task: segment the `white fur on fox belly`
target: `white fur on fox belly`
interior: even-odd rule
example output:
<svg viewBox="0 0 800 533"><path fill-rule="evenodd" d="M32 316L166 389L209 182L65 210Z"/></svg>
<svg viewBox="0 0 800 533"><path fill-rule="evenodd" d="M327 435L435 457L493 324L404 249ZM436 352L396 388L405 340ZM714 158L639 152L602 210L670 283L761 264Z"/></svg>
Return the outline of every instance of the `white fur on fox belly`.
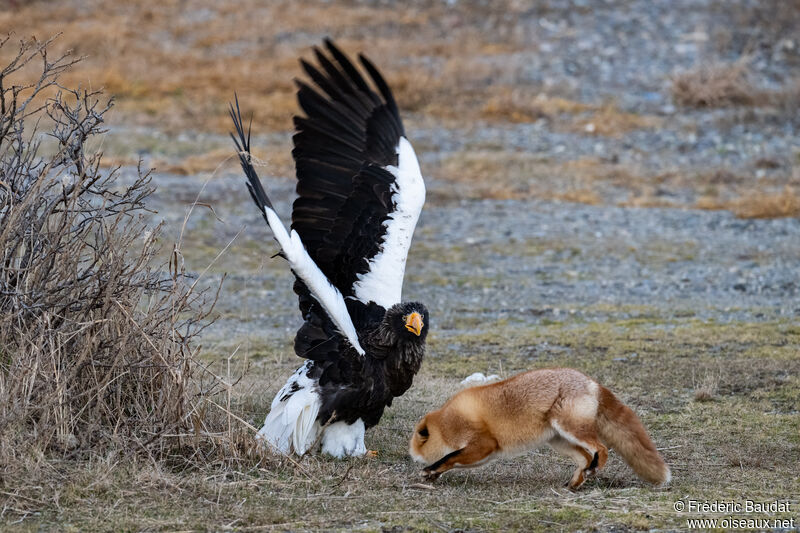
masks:
<svg viewBox="0 0 800 533"><path fill-rule="evenodd" d="M308 361L294 373L276 395L272 402L270 411L256 437L265 441L272 447L281 453L288 455L293 452L299 455L305 454L316 442L320 432L320 425L317 421L321 401L316 382L306 376L312 363ZM344 422L336 422L325 427L322 436L322 452L337 458L348 456L361 456L367 452L364 442L365 426L361 419L350 425Z"/></svg>

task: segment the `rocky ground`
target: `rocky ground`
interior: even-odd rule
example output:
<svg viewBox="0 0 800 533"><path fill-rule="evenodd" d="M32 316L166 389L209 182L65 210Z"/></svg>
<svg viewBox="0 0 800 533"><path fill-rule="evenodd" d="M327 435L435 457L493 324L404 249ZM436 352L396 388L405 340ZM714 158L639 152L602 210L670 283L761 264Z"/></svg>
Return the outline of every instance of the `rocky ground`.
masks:
<svg viewBox="0 0 800 533"><path fill-rule="evenodd" d="M429 196L411 252L406 293L434 302L434 316L448 317L451 310L500 316L520 314L535 322L554 313L594 316L582 309L595 304L624 305L648 305L665 313L719 320L757 320L796 316L799 285L795 266L800 252L798 218L747 220L727 212L690 209L710 204L736 209L800 185L800 92L791 93L800 76L800 42L792 29L800 14L793 2L756 4L708 1L607 3L575 1L554 1L480 18L459 19L458 2L441 25L472 24L501 41L528 42L530 46L477 58L493 66L485 83L510 83L521 91L538 90L541 117L526 122L493 120L439 121L418 111L405 112L407 128L428 178ZM259 267L249 277L248 310L281 310L272 320L293 323L293 304L281 261L265 259L276 250L248 198L237 170L225 165L222 170L190 176L157 175L157 208L164 220L177 221L208 179L200 199L213 205L220 222L206 209L196 210L189 222L188 243L197 244L195 269L245 227L220 264ZM731 64L746 61L748 75L742 81L755 100L746 105L699 108L676 103L673 82L677 75L704 66ZM224 135L184 133L176 141L163 136L140 155L150 158L180 159L193 149L224 151L230 144ZM289 218L292 185L291 168L268 162L260 169L285 220ZM260 134L256 110L254 149L290 149L289 133ZM550 111L546 102L563 95L589 107L567 111ZM150 129L122 128L118 134L132 145L153 133ZM570 199L589 189L591 205L546 201L554 197ZM244 283L242 270L227 268L232 283ZM412 60L436 66L440 60L431 56ZM599 111L606 102L614 106L611 115ZM243 294L233 289L237 305ZM387 36L399 30L388 26Z"/></svg>
<svg viewBox="0 0 800 533"><path fill-rule="evenodd" d="M511 317L533 323L566 314L588 320L603 320L610 316L627 316L626 306L649 306L665 317L693 316L701 319L758 321L800 316L797 264L800 259L800 221L795 218L743 220L726 211L596 206L560 202L474 199L437 201L437 190L449 186L434 182L410 254L406 278L406 297L427 300L438 325L434 335L457 325L452 322L454 314L476 316L488 321ZM232 319L220 321L215 328L227 336L231 327L243 333L282 325L277 335L286 335L299 320L285 262L269 257L278 250L256 208L252 206L239 175L224 175L206 184L200 201L212 199L216 216L202 206L195 209L187 226L184 252L189 270L200 271L233 238L232 245L211 269L216 280L224 270L228 277L218 309ZM287 220L293 193L290 180L266 181L273 200ZM183 219L185 205L176 206L159 192L153 205L173 228ZM156 181L162 194L179 185L184 191L199 191L204 183L197 178L158 176ZM603 312L592 309L602 304Z"/></svg>

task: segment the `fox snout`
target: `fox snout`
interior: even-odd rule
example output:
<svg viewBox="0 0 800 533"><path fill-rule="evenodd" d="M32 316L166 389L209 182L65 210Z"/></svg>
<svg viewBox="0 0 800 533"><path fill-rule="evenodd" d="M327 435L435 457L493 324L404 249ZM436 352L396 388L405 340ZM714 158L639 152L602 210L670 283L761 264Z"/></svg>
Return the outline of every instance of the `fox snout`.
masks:
<svg viewBox="0 0 800 533"><path fill-rule="evenodd" d="M467 420L458 414L445 410L431 412L418 423L411 438L409 452L414 461L425 464L420 474L429 482L437 479L445 472L455 468L468 468L481 463L497 449L495 441L486 437Z"/></svg>
<svg viewBox="0 0 800 533"><path fill-rule="evenodd" d="M463 449L456 450L445 455L435 462L427 466L423 470L423 476L430 481L436 480L442 474L444 470L440 470L446 463L452 462L451 460L462 453L465 450Z"/></svg>
<svg viewBox="0 0 800 533"><path fill-rule="evenodd" d="M433 481L441 475L441 471L438 470L447 459L457 453L442 448L441 436L438 432L432 439L431 432L433 428L429 428L428 416L427 415L417 424L411 438L409 445L409 453L413 460L418 463L426 464L421 473L424 478L429 481Z"/></svg>

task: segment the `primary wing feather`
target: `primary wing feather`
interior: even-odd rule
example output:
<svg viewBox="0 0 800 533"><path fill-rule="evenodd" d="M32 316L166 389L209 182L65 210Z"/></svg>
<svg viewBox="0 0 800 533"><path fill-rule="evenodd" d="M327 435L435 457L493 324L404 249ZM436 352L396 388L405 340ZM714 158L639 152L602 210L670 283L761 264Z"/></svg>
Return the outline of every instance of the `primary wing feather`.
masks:
<svg viewBox="0 0 800 533"><path fill-rule="evenodd" d="M365 353L358 340L358 334L349 312L343 295L325 275L308 253L305 245L296 231L287 232L275 211L253 167L250 149L250 130L245 134L237 97L235 109L231 104L230 111L236 131L236 135L230 134L236 146L241 165L248 180L247 185L251 196L261 211L276 240L281 247L281 254L289 263L296 278L295 288L300 296L301 309L310 308L312 302L320 307L317 314L321 316L333 327L347 339L354 350L361 355Z"/></svg>

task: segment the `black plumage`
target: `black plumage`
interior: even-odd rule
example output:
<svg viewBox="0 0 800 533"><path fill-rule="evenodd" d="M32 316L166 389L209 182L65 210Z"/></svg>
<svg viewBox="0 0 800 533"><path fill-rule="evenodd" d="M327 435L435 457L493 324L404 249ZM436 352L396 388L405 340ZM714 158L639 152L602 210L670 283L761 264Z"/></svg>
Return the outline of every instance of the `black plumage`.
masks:
<svg viewBox="0 0 800 533"><path fill-rule="evenodd" d="M316 293L312 274L300 275L302 258L289 258L296 276L294 287L304 321L295 338L295 353L311 361L297 372L312 381L319 399L317 422L321 430L338 420L351 424L361 419L367 428L378 423L386 406L410 387L422 361L429 324L428 310L421 303L375 302L359 286L359 280L372 276L379 281L387 276L386 267L376 267L383 253L403 258L395 274L402 279L408 242L403 241L404 251L390 250L400 242L387 236L395 216L409 218L407 212L399 213L398 202L407 200L401 195L423 195L412 221L402 231L412 231L425 194L420 174L418 184L401 186L399 176L408 169L398 170L401 138L404 132L397 105L385 80L367 59L359 54L359 61L372 83L371 87L356 67L330 40L325 41L326 52L314 47L317 66L301 60L301 66L313 84L297 81L299 103L305 115L294 118L295 127L293 156L296 164L297 196L293 206L291 229L300 237L309 257L343 298L347 317L338 316ZM250 131L244 132L238 101L230 109L236 132L234 138L250 194L267 220L272 205L257 176L250 158ZM279 408L302 389L296 373L276 399ZM353 322L358 343L365 353L361 355L340 327L347 319Z"/></svg>
<svg viewBox="0 0 800 533"><path fill-rule="evenodd" d="M358 276L367 272L367 261L378 253L385 230L384 222L393 209L391 187L396 178L384 167L398 165L397 144L404 131L394 99L381 75L362 55L358 57L380 89L382 98L374 92L343 53L327 39L325 43L334 60L328 59L323 52L315 48L315 55L324 71L302 61L303 68L324 94L301 81L297 81L299 103L307 117L294 117L295 128L293 156L296 164L297 194L292 214L292 228L298 232L313 259L328 278L347 296L353 296L352 287Z"/></svg>
<svg viewBox="0 0 800 533"><path fill-rule="evenodd" d="M329 321L316 319L323 315L312 311L299 331L295 340L295 350L298 355L305 352L307 357L314 361L308 376L317 381L323 398L318 418L321 424L345 420L349 425L361 418L367 428L377 425L385 408L391 405L393 400L407 391L422 363L429 319L428 311L423 305L415 302L401 304L386 310L375 304L368 306L354 301L352 310L360 316L354 318L355 326L364 334L359 336L367 355L362 358L329 328ZM419 312L425 327L419 336L405 330L403 318L413 312Z"/></svg>

